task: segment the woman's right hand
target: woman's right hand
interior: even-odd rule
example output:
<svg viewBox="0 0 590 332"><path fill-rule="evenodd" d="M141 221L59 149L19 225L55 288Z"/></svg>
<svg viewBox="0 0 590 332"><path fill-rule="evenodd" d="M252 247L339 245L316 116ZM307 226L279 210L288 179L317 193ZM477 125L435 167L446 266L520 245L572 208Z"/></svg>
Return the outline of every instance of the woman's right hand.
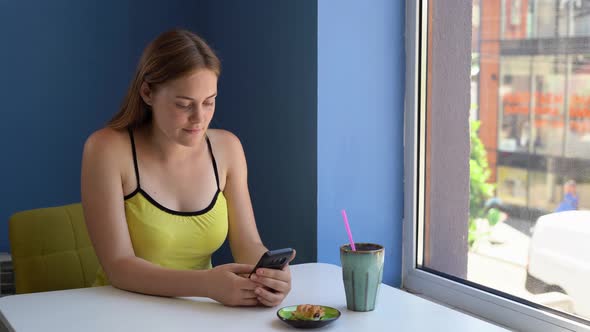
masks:
<svg viewBox="0 0 590 332"><path fill-rule="evenodd" d="M248 278L241 275L248 275L254 269L254 265L232 263L217 266L208 271L208 292L208 297L221 303L227 306L254 306L258 304L257 296L254 291L258 285Z"/></svg>

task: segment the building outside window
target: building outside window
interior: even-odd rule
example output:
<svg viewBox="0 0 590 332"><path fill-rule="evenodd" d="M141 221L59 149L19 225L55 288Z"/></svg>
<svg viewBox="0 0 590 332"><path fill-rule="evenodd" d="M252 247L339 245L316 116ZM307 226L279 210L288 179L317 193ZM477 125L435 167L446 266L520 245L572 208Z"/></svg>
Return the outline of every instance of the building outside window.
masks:
<svg viewBox="0 0 590 332"><path fill-rule="evenodd" d="M480 97L474 96L478 118L482 120L480 135L486 149L492 172L491 181L497 185L496 196L523 216L534 220L538 215L554 211L563 199L563 185L572 179L576 184L580 209L590 209L590 83L590 0L517 0L488 1L475 1L480 18L474 18L478 23L479 28L474 30L472 50L479 60L476 65L481 69L473 79Z"/></svg>

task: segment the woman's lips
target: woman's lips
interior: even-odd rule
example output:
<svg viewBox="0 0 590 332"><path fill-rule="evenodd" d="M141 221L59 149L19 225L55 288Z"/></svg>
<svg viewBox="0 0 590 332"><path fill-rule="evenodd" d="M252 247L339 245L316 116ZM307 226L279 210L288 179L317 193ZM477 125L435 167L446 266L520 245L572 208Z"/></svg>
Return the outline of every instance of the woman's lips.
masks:
<svg viewBox="0 0 590 332"><path fill-rule="evenodd" d="M183 128L183 130L187 132L192 134L200 132L203 129L197 128Z"/></svg>

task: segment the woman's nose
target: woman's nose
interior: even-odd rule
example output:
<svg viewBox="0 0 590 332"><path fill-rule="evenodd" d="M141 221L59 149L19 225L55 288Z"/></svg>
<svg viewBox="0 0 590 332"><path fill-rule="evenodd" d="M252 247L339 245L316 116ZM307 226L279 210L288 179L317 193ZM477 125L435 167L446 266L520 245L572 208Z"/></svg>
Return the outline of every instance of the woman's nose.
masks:
<svg viewBox="0 0 590 332"><path fill-rule="evenodd" d="M204 116L204 112L202 108L200 107L196 107L191 114L189 118L189 121L195 123L199 123L203 122Z"/></svg>

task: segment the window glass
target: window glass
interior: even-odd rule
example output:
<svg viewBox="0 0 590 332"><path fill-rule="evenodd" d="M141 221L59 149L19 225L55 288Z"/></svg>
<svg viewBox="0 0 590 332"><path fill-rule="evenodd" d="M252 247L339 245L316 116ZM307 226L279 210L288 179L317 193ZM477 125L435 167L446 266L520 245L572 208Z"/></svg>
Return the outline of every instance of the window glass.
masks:
<svg viewBox="0 0 590 332"><path fill-rule="evenodd" d="M465 88L470 95L469 116L452 114L455 123L426 122L426 142L445 131L463 129L468 120L471 129L469 158L469 171L462 175L469 185L469 204L462 205L469 210L462 219L447 218L432 207L432 202L441 198L428 195L440 191L439 182L433 180L438 167L429 153L439 153L427 143L426 148L424 221L418 237L423 240L417 260L419 268L574 320L590 324L590 222L590 0L501 0L473 0L471 51L470 83ZM427 88L426 118L434 119L439 105L427 101L449 87L444 82L438 86L430 80ZM441 69L445 62L429 59L428 75ZM458 145L444 147L436 143L437 149L460 149ZM448 204L456 204L449 193Z"/></svg>

